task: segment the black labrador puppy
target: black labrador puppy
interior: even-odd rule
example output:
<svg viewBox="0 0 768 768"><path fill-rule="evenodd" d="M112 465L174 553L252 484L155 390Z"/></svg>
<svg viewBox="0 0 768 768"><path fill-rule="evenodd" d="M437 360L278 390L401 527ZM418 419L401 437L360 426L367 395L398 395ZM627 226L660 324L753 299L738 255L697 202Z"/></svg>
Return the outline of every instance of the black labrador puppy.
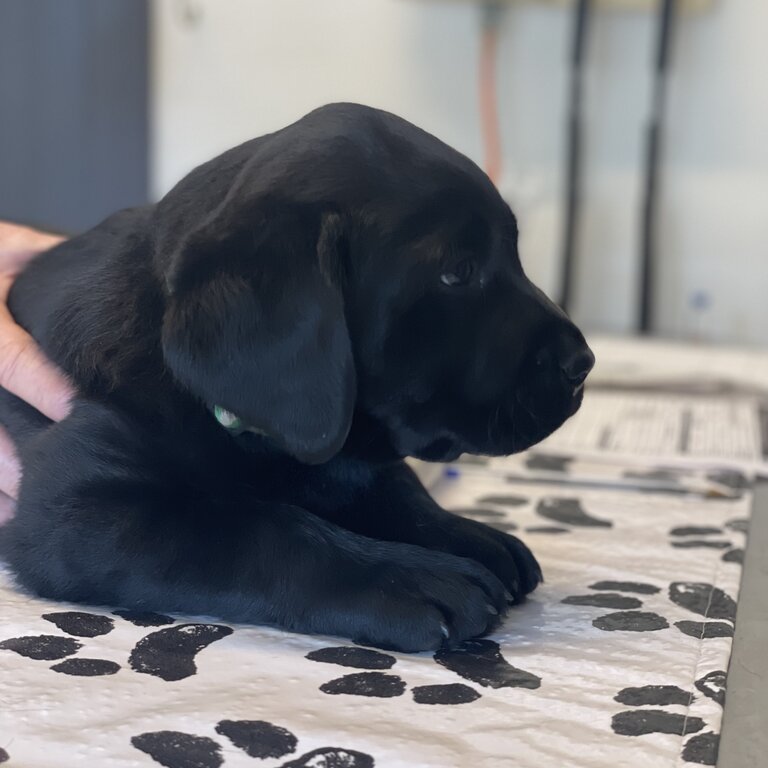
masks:
<svg viewBox="0 0 768 768"><path fill-rule="evenodd" d="M345 636L366 644L406 651L433 649L484 633L542 580L536 560L519 539L441 510L402 459L407 456L445 462L464 452L504 455L525 449L550 433L578 409L593 356L576 326L525 277L518 257L516 219L489 180L471 161L420 129L391 114L351 103L322 107L284 129L234 148L190 173L158 204L124 211L37 258L16 281L9 300L13 315L72 378L81 394L68 418L55 425L5 391L0 400L0 420L19 446L24 470L16 518L2 530L2 553L25 588L48 598L218 617L305 632Z"/></svg>

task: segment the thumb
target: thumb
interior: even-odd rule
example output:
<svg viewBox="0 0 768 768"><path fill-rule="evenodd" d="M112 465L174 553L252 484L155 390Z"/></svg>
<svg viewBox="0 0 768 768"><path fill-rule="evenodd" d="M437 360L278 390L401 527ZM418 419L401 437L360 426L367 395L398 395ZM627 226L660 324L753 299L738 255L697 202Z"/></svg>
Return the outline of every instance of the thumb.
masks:
<svg viewBox="0 0 768 768"><path fill-rule="evenodd" d="M31 336L15 323L4 302L11 280L10 276L0 276L0 340L0 386L24 400L51 419L60 420L69 413L69 404L74 394L70 383L45 357Z"/></svg>

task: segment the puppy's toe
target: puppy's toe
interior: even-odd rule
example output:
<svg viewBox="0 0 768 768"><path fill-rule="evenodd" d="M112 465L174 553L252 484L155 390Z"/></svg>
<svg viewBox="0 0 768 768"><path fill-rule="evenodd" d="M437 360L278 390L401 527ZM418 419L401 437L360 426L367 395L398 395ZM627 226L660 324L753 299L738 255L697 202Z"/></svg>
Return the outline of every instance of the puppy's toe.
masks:
<svg viewBox="0 0 768 768"><path fill-rule="evenodd" d="M477 562L448 554L423 550L419 558L389 564L378 573L372 589L362 596L361 604L365 606L365 613L354 639L365 644L408 652L425 651L454 646L468 639L486 634L497 626L507 607L505 587L493 573Z"/></svg>
<svg viewBox="0 0 768 768"><path fill-rule="evenodd" d="M471 559L483 565L489 570L502 582L508 593L507 600L513 604L519 603L543 580L540 566L527 546L516 537L477 521L459 517L452 516L446 522L436 548Z"/></svg>
<svg viewBox="0 0 768 768"><path fill-rule="evenodd" d="M539 584L543 582L543 574L540 565L531 551L521 540L514 536L507 534L503 534L507 541L505 542L508 548L512 553L520 578L520 591L523 596L527 595L535 589Z"/></svg>

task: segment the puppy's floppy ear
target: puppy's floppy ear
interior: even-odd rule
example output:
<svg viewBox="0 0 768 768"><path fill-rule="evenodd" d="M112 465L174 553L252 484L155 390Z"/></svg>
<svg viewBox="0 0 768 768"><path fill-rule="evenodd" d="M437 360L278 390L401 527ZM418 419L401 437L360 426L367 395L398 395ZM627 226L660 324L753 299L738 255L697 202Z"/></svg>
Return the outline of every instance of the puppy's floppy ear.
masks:
<svg viewBox="0 0 768 768"><path fill-rule="evenodd" d="M340 250L345 246L341 218L335 213L321 213L296 206L264 204L237 225L215 215L193 232L171 258L167 281L170 294L164 318L162 342L166 360L177 379L210 406L218 405L269 436L285 451L306 463L322 463L341 449L350 428L356 391L353 357L344 315Z"/></svg>

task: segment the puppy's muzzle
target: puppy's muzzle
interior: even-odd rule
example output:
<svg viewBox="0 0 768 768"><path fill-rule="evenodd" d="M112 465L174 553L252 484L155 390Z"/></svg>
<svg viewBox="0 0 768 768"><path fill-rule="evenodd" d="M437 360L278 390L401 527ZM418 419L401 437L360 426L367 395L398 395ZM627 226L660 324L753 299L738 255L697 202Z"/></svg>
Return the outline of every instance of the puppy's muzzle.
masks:
<svg viewBox="0 0 768 768"><path fill-rule="evenodd" d="M523 363L514 398L515 421L520 434L529 445L544 438L578 410L583 398L585 382L595 363L595 358L580 332L568 320L557 324L555 332L548 335L547 340L534 345Z"/></svg>

